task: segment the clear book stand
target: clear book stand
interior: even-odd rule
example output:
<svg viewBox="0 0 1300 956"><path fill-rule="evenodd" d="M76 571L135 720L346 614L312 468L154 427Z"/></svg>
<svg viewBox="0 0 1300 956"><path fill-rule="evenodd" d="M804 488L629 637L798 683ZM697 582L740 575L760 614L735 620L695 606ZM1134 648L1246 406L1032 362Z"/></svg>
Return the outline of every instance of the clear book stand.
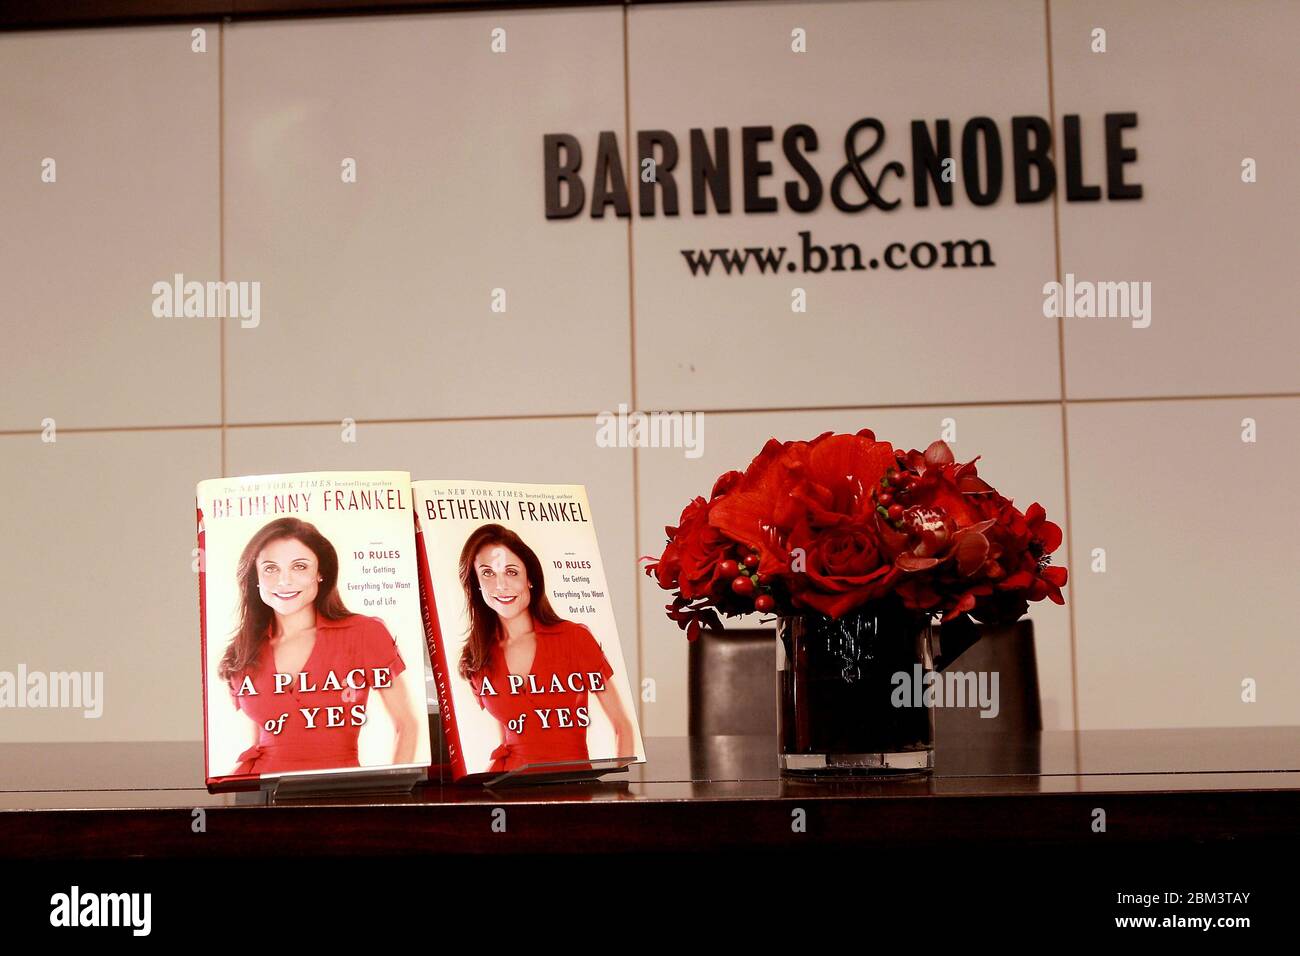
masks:
<svg viewBox="0 0 1300 956"><path fill-rule="evenodd" d="M592 760L581 762L568 761L552 763L536 763L499 774L484 777L481 782L484 787L491 788L530 784L588 780L612 772L626 772L629 765L633 763L635 758L626 757Z"/></svg>
<svg viewBox="0 0 1300 956"><path fill-rule="evenodd" d="M266 793L270 802L343 794L353 795L409 793L417 784L427 780L427 767L368 769L358 772L341 772L292 774L264 782L261 789Z"/></svg>

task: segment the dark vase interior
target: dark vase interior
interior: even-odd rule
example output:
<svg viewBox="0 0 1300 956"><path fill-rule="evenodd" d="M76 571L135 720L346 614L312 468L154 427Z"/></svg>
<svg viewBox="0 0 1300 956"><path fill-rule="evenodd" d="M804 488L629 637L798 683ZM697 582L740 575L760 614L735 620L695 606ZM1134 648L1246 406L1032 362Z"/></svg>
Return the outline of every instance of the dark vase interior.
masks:
<svg viewBox="0 0 1300 956"><path fill-rule="evenodd" d="M930 707L914 705L911 689L933 664L930 653L930 617L897 609L867 609L834 620L817 614L782 618L777 625L782 654L778 655L778 701L782 767L785 772L819 774L891 773L924 771L930 768L933 743L933 713ZM895 676L907 674L906 684Z"/></svg>

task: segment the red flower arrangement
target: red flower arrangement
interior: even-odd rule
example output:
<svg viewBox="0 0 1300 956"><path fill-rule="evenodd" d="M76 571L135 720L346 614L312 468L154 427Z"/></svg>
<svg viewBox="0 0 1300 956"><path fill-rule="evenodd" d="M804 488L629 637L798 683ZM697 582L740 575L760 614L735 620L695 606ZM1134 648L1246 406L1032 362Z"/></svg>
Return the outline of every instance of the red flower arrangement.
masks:
<svg viewBox="0 0 1300 956"><path fill-rule="evenodd" d="M923 452L897 450L866 428L853 435L827 432L810 441L769 441L744 472L730 471L718 478L708 499L696 497L684 509L676 527L667 527L668 542L659 558L649 557L646 573L674 595L667 614L694 640L701 626L722 627L718 614L733 616L755 612L788 615L814 613L837 619L873 602L890 602L912 612L941 615L945 623L965 614L984 622L1014 621L1026 611L1028 602L1047 598L1060 605L1068 570L1050 562L1063 536L1036 502L1024 513L977 475L975 460L959 465L946 443L937 440Z"/></svg>

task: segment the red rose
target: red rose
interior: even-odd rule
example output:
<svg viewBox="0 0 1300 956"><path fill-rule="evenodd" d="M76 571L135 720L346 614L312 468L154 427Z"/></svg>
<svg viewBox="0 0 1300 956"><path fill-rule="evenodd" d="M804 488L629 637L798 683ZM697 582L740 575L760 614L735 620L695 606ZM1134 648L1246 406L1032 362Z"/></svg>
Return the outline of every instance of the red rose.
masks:
<svg viewBox="0 0 1300 956"><path fill-rule="evenodd" d="M889 563L882 562L873 533L866 524L840 524L810 535L804 525L791 537L791 550L802 547L804 554L804 586L794 591L794 599L799 605L809 607L834 618L887 593L897 573Z"/></svg>
<svg viewBox="0 0 1300 956"><path fill-rule="evenodd" d="M652 570L660 584L668 589L678 588L682 597L688 600L709 595L718 576L718 565L734 548L734 544L709 523L710 504L698 496L684 509L676 529L666 529L671 537L659 562L646 570Z"/></svg>

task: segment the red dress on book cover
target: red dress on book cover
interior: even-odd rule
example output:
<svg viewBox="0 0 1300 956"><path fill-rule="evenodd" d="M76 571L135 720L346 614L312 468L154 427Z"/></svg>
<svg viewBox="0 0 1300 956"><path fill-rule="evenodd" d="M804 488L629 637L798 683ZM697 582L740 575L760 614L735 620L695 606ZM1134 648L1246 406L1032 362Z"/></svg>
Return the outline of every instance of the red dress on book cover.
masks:
<svg viewBox="0 0 1300 956"><path fill-rule="evenodd" d="M607 686L612 670L598 642L586 626L572 621L563 620L553 626L535 623L536 651L530 672L544 692L532 693L527 683L512 695L504 653L499 644L493 651L484 670L470 679L477 701L501 724L505 734L504 742L489 755L492 763L487 772L503 772L518 769L529 764L588 760L587 726L579 726L578 708L589 708L589 674L600 673L603 686ZM572 726L559 727L558 711L567 707ZM570 691L568 682L570 674L580 674L582 690ZM553 674L557 675L565 688L564 692L549 693ZM522 733L510 729L509 722L527 714ZM482 694L482 675L487 675L496 694ZM537 710L549 711L549 727L543 728Z"/></svg>
<svg viewBox="0 0 1300 956"><path fill-rule="evenodd" d="M257 693L239 695L243 677L230 680L232 699L259 727L258 743L241 754L234 774L260 774L353 767L359 766L357 743L361 727L352 722L352 707L367 704L374 668L388 668L393 682L406 668L389 630L379 618L355 614L339 620L317 619L315 644L300 672L307 675L307 686L316 690L300 691L298 674L282 693L275 693L274 656L269 644L264 645L256 663L247 672ZM342 707L342 726L327 727L328 707ZM289 714L279 735L267 731L266 723ZM320 708L310 729L300 708ZM332 671L342 688L326 690L321 687ZM365 673L354 676L353 683L364 683L360 688L348 687L347 674L358 667Z"/></svg>

